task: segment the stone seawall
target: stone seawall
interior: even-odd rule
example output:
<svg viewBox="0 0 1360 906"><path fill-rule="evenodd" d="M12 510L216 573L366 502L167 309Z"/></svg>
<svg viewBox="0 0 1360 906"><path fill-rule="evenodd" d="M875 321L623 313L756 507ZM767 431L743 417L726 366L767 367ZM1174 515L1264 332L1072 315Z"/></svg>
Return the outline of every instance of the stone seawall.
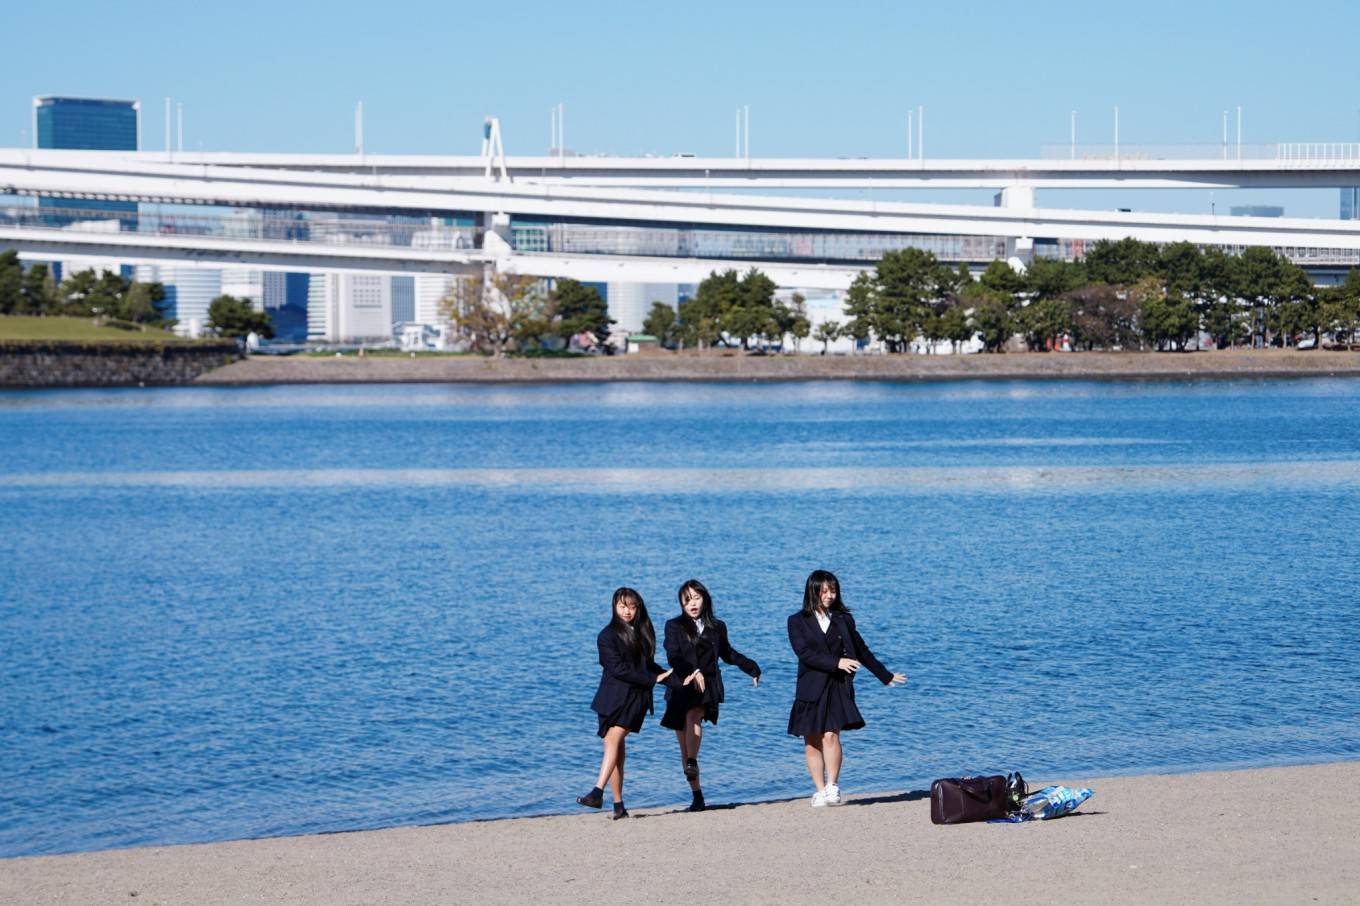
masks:
<svg viewBox="0 0 1360 906"><path fill-rule="evenodd" d="M241 355L235 343L230 341L194 343L111 343L60 341L0 341L0 387L28 387L124 386L186 384L212 370L236 361Z"/></svg>

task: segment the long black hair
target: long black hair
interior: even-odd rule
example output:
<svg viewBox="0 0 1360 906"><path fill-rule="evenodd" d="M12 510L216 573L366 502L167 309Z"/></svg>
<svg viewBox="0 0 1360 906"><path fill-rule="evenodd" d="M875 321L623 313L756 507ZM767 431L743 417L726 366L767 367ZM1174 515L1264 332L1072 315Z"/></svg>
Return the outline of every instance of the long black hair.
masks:
<svg viewBox="0 0 1360 906"><path fill-rule="evenodd" d="M642 596L634 589L627 587L620 587L613 593L611 605L611 619L610 626L629 655L634 659L651 660L655 653L655 632ZM635 616L631 623L625 622L619 618L616 608L619 602L630 598L637 608Z"/></svg>
<svg viewBox="0 0 1360 906"><path fill-rule="evenodd" d="M708 625L712 625L717 622L714 614L711 595L706 587L696 579L692 579L685 582L678 591L678 599L681 607L682 627L691 640L697 636L697 627L694 619L690 618L685 611L685 600L687 592L692 591L697 592L702 599L700 618Z"/></svg>
<svg viewBox="0 0 1360 906"><path fill-rule="evenodd" d="M834 574L828 571L819 569L812 572L808 577L806 582L803 603L803 615L812 615L819 607L823 588L829 585L834 589L835 595L828 609L832 612L849 613L849 609L842 600L839 581Z"/></svg>

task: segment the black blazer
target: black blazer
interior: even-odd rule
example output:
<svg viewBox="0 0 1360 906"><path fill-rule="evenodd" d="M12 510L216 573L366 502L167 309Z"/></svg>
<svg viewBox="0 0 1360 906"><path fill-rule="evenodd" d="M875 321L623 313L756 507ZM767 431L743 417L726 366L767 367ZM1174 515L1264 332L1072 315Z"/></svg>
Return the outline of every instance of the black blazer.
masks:
<svg viewBox="0 0 1360 906"><path fill-rule="evenodd" d="M853 676L837 669L839 658L848 657L863 663L884 685L890 683L893 675L874 655L857 631L853 617L849 613L831 612L831 624L824 635L813 614L804 614L801 610L788 617L788 633L791 645L798 658L796 700L816 701L824 691L828 682L839 675L853 684Z"/></svg>
<svg viewBox="0 0 1360 906"><path fill-rule="evenodd" d="M707 622L704 633L692 640L684 629L689 617L682 615L666 621L664 633L664 646L669 664L678 680L673 688L679 688L684 679L698 669L704 677L706 686L704 699L711 702L724 702L724 689L718 658L734 665L749 676L758 677L761 671L757 663L734 649L730 644L726 626L722 621L714 619ZM671 687L668 686L666 697L671 698Z"/></svg>
<svg viewBox="0 0 1360 906"><path fill-rule="evenodd" d="M652 691L657 676L666 671L651 657L641 656L631 657L618 638L611 626L607 626L597 635L597 645L602 672L600 683L591 706L592 710L603 715L613 714L631 698L640 694L645 695L649 713L652 709Z"/></svg>

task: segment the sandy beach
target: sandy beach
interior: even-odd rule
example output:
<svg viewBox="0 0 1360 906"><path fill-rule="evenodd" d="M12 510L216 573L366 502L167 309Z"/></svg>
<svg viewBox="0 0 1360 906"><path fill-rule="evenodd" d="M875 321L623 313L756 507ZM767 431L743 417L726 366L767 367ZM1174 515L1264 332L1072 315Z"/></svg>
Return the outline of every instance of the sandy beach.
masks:
<svg viewBox="0 0 1360 906"><path fill-rule="evenodd" d="M830 903L852 902L1001 903L1354 903L1360 900L1360 862L1355 841L1356 814L1360 814L1360 762L1194 774L1109 778L1033 778L1091 787L1097 792L1076 814L1058 820L1012 825L933 826L926 791L855 796L840 808L810 809L806 800L720 807L698 815L646 808L617 823L605 812L313 836L0 860L0 901L9 904L182 904L567 903L626 898L643 902Z"/></svg>
<svg viewBox="0 0 1360 906"><path fill-rule="evenodd" d="M834 380L939 381L951 380L1082 379L1115 380L1360 375L1360 352L1269 349L1166 353L1018 353L995 355L873 355L839 356L792 355L752 356L731 351L700 354L660 353L560 359L495 359L477 356L398 356L288 357L254 356L201 375L195 384L581 382L636 381L755 381Z"/></svg>

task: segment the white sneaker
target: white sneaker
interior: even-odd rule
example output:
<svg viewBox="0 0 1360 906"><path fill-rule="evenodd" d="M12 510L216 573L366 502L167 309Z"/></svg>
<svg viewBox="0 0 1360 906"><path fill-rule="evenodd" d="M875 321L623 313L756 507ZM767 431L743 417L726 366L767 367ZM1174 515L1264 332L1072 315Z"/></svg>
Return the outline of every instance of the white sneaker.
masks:
<svg viewBox="0 0 1360 906"><path fill-rule="evenodd" d="M823 791L826 806L833 806L840 805L842 801L840 790L838 785L834 784L828 784Z"/></svg>
<svg viewBox="0 0 1360 906"><path fill-rule="evenodd" d="M811 806L814 808L826 807L828 804L825 792L823 791L817 791L811 799Z"/></svg>

